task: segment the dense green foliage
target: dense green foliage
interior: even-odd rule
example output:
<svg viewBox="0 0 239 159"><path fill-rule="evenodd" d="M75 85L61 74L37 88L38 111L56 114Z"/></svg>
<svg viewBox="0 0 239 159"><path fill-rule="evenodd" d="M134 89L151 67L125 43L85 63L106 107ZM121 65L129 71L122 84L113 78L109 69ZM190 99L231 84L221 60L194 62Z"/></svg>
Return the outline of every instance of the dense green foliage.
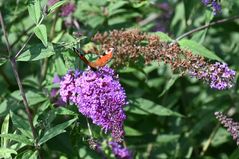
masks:
<svg viewBox="0 0 239 159"><path fill-rule="evenodd" d="M51 94L52 89L59 88L59 84L53 84L54 75L64 76L69 69L79 69L83 70L87 67L72 51L73 47L81 47L89 44L91 38L95 33L119 29L137 28L149 34L158 29L157 26L163 27L162 32L153 32L164 41L171 42L181 35L193 29L218 20L233 17L239 15L239 0L221 0L222 13L214 16L211 8L204 6L200 0L78 0L70 1L76 5L75 13L66 17L58 15L62 8L69 1L61 1L52 6L43 7L47 5L47 0L22 0L18 1L12 0L0 0L0 9L9 41L11 54L7 51L7 44L2 26L0 33L0 108L1 140L0 157L11 158L37 158L39 152L46 158L85 158L89 159L101 158L100 154L90 148L88 141L90 137L86 119L78 110L76 106L69 104L65 106L57 106ZM229 134L215 118L214 112L221 111L233 116L234 120L239 121L238 115L239 99L239 87L236 76L234 87L223 91L212 89L205 83L180 72L173 72L169 65L154 60L149 64L139 63L114 68L119 75L120 82L126 91L127 98L129 102L125 109L127 117L124 124L125 134L124 144L133 152L135 158L139 159L144 158L188 158L219 159L239 159L239 153L236 143ZM230 21L209 27L188 36L179 41L181 47L206 58L209 62L222 61L228 64L230 68L236 71L239 70L239 20L235 19ZM35 137L33 135L28 116L13 70L14 56L19 53L16 59L18 73L29 105L35 131ZM110 134L106 134L89 120L94 138L100 142L110 138ZM103 150L110 159L114 157L103 141ZM160 4L167 5L167 10L163 9ZM113 59L108 65L113 65ZM20 50L25 45L24 49Z"/></svg>

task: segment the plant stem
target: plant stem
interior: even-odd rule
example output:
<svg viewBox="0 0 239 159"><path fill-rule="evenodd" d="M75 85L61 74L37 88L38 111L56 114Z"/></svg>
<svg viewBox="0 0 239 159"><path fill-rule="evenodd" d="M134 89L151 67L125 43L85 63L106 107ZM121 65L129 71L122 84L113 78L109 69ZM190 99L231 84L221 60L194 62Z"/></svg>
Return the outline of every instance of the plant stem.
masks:
<svg viewBox="0 0 239 159"><path fill-rule="evenodd" d="M206 24L204 25L189 31L178 37L174 40L174 43L177 42L182 39L185 38L185 37L197 32L210 27L216 25L224 23L229 21L234 20L239 18L239 16L233 16L233 17L222 19L212 22L208 24Z"/></svg>
<svg viewBox="0 0 239 159"><path fill-rule="evenodd" d="M11 50L8 38L7 32L6 32L4 23L1 11L0 12L0 21L2 30L6 41L6 44L9 55L10 58L11 55Z"/></svg>
<svg viewBox="0 0 239 159"><path fill-rule="evenodd" d="M30 125L34 141L35 141L35 148L38 152L39 158L42 159L44 158L41 156L39 144L38 146L37 142L37 136L36 131L33 124L33 118L30 109L29 104L26 97L21 81L18 73L16 63L16 59L13 57L11 57L12 51L9 43L7 34L4 23L1 12L0 10L0 21L2 28L2 30L4 34L6 42L6 45L8 49L9 57L10 62L16 79L19 89L21 95L23 100L24 107L28 117L28 121ZM21 52L19 51L18 53L20 54ZM23 46L25 47L26 43Z"/></svg>
<svg viewBox="0 0 239 159"><path fill-rule="evenodd" d="M19 35L18 39L17 39L12 43L11 48L12 48L19 42L21 38L25 35L32 29L35 27L35 24L32 25L25 30Z"/></svg>
<svg viewBox="0 0 239 159"><path fill-rule="evenodd" d="M20 93L23 99L23 104L24 102L25 109L27 113L30 125L34 139L36 139L36 134L33 124L33 119L29 106L24 90L21 82L20 79L17 69L16 64L16 60L14 58L10 59L10 60L13 70L14 74L17 81L18 86L20 91Z"/></svg>
<svg viewBox="0 0 239 159"><path fill-rule="evenodd" d="M15 56L15 58L16 60L18 56L19 57L21 55L22 51L30 40L34 34L34 32L32 32L26 41L21 48L17 53ZM44 15L42 15L42 17L40 21L39 20L39 24L41 24L44 18Z"/></svg>

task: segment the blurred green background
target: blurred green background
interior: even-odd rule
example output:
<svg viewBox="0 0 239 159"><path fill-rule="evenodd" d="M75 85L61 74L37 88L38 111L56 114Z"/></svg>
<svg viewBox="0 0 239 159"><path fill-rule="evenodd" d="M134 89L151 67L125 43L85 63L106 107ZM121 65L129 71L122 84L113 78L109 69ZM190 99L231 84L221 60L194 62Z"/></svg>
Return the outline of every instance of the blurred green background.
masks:
<svg viewBox="0 0 239 159"><path fill-rule="evenodd" d="M51 88L60 87L52 83L54 75L64 75L68 69L83 69L87 67L72 53L71 49L81 42L85 45L95 33L124 28L137 28L148 33L161 31L167 34L173 39L188 31L216 20L239 15L239 0L221 0L222 10L221 14L214 16L210 7L204 6L200 0L84 0L66 1L75 5L75 11L70 15L65 17L60 15L61 10L60 6L44 17L42 23L46 29L46 34L42 33L39 37L34 29L37 25L29 14L27 6L35 2L31 0L12 0L6 1L0 0L0 8L8 35L12 50L14 55L20 49L30 35L35 32L21 55L17 60L19 74L34 116L34 124L40 137L56 125L70 120L75 115L78 120L66 127L66 132L51 138L41 145L45 158L102 158L99 154L89 148L87 141L89 136L85 118L77 110L76 106L56 107L50 95ZM239 159L239 153L236 143L225 129L219 123L215 118L214 112L221 111L230 114L235 120L239 121L238 112L239 102L237 77L234 87L228 90L220 91L212 89L206 84L188 76L181 76L173 73L169 66L162 63L154 62L148 65L133 65L117 68L116 71L119 75L121 84L125 88L129 103L125 109L127 116L125 123L125 145L134 152L134 158L140 159L145 158L159 159L178 158L227 159ZM25 111L15 78L9 62L4 59L8 55L4 37L1 30L0 53L0 89L0 122L4 125L7 114L11 111L11 119L8 123L8 133L24 135L22 123L27 123ZM188 37L213 52L229 65L230 69L239 70L239 20L234 20L205 29ZM10 139L6 147L16 152L6 153L14 158L33 158L37 156L33 146L27 146L21 141ZM100 142L107 136L101 132L99 127L91 124L94 135ZM41 15L43 15L44 7L48 2L44 0L41 3ZM2 125L2 133L6 131ZM2 148L4 138L2 137ZM43 45L48 45L47 49Z"/></svg>

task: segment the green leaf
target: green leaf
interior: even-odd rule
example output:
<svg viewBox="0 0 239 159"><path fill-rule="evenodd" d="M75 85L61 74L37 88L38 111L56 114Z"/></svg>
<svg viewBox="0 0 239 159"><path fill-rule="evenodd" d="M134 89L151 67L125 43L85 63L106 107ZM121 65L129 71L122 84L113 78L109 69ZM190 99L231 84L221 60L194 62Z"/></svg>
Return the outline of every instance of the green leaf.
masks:
<svg viewBox="0 0 239 159"><path fill-rule="evenodd" d="M0 137L16 141L20 143L23 143L27 145L33 145L33 143L24 136L15 134L0 134Z"/></svg>
<svg viewBox="0 0 239 159"><path fill-rule="evenodd" d="M20 158L23 159L38 159L38 152L37 151L33 151L29 149L27 150L22 152L17 155L17 159L19 158L20 159Z"/></svg>
<svg viewBox="0 0 239 159"><path fill-rule="evenodd" d="M55 113L55 114L62 115L71 115L75 116L78 115L78 114L64 107L59 107L53 110Z"/></svg>
<svg viewBox="0 0 239 159"><path fill-rule="evenodd" d="M169 109L164 107L160 105L155 103L152 101L143 98L139 98L135 100L131 100L129 106L125 108L126 110L127 111L132 113L144 115L153 114L160 116L177 116L182 117L182 115Z"/></svg>
<svg viewBox="0 0 239 159"><path fill-rule="evenodd" d="M21 131L23 135L29 138L33 138L32 133L31 131L29 122L25 119L17 115L12 112L10 112L11 118L14 126Z"/></svg>
<svg viewBox="0 0 239 159"><path fill-rule="evenodd" d="M39 20L40 20L41 12L40 2L37 0L35 0L33 4L31 4L28 6L28 10L30 17L31 17L35 24L38 24Z"/></svg>
<svg viewBox="0 0 239 159"><path fill-rule="evenodd" d="M155 33L151 33L151 35L155 35L159 36L161 41L170 42L173 40L168 36L169 35L163 32L157 32Z"/></svg>
<svg viewBox="0 0 239 159"><path fill-rule="evenodd" d="M235 149L231 155L230 153L229 159L238 159L239 153L239 149Z"/></svg>
<svg viewBox="0 0 239 159"><path fill-rule="evenodd" d="M56 2L54 5L49 8L49 12L51 13L56 9L63 5L68 1L64 0L62 1Z"/></svg>
<svg viewBox="0 0 239 159"><path fill-rule="evenodd" d="M12 158L11 154L15 154L16 156L17 152L15 150L7 148L0 148L0 158Z"/></svg>
<svg viewBox="0 0 239 159"><path fill-rule="evenodd" d="M102 25L105 20L105 17L101 16L96 16L89 18L87 22L92 28L95 28L101 25Z"/></svg>
<svg viewBox="0 0 239 159"><path fill-rule="evenodd" d="M28 102L30 106L40 103L46 100L47 98L40 94L39 92L27 91L26 93L26 97ZM20 95L20 91L13 91L15 92L11 93L11 96L15 98L20 101L22 101L22 96Z"/></svg>
<svg viewBox="0 0 239 159"><path fill-rule="evenodd" d="M185 15L184 17L185 13L185 7L182 1L178 2L180 3L177 3L176 7L174 9L175 14L174 15L171 21L170 27L170 31L172 31L176 37L182 34L185 30L187 26L186 24Z"/></svg>
<svg viewBox="0 0 239 159"><path fill-rule="evenodd" d="M51 128L47 131L46 131L44 135L39 141L39 145L41 145L47 141L60 134L65 132L65 130L64 129L71 125L73 122L77 120L77 118L73 118L75 119L72 119L61 124L59 124Z"/></svg>
<svg viewBox="0 0 239 159"><path fill-rule="evenodd" d="M219 128L217 132L216 131L215 135L212 140L210 140L212 146L216 147L224 144L228 142L230 134L229 136L229 134L226 129L222 128Z"/></svg>
<svg viewBox="0 0 239 159"><path fill-rule="evenodd" d="M67 69L65 65L65 64L60 56L59 56L55 59L55 63L54 64L56 69L56 73L59 75L65 75L67 71Z"/></svg>
<svg viewBox="0 0 239 159"><path fill-rule="evenodd" d="M132 3L134 8L139 8L149 4L149 1L147 0L143 0L139 1L134 1L136 2L132 1Z"/></svg>
<svg viewBox="0 0 239 159"><path fill-rule="evenodd" d="M122 73L129 73L135 72L139 71L135 68L131 67L126 67L121 69L117 72Z"/></svg>
<svg viewBox="0 0 239 159"><path fill-rule="evenodd" d="M159 97L163 96L173 85L175 82L180 76L178 75L173 75L169 80L168 82L167 80L167 82L162 93L157 97Z"/></svg>
<svg viewBox="0 0 239 159"><path fill-rule="evenodd" d="M162 135L162 134L158 136L156 140L158 142L162 143L166 143L170 142L170 143L180 138L180 135L167 135L169 134Z"/></svg>
<svg viewBox="0 0 239 159"><path fill-rule="evenodd" d="M47 30L45 25L43 24L39 24L41 25L37 25L34 29L34 32L37 37L41 40L45 47L47 47L47 41L48 43L47 36Z"/></svg>
<svg viewBox="0 0 239 159"><path fill-rule="evenodd" d="M192 40L184 39L183 39L179 41L179 43L182 49L184 49L192 51L192 53L208 58L213 60L222 61L220 62L224 61L214 53L209 50L203 46Z"/></svg>
<svg viewBox="0 0 239 159"><path fill-rule="evenodd" d="M124 127L124 128L126 136L138 136L142 135L142 133L138 131L137 130L127 126Z"/></svg>
<svg viewBox="0 0 239 159"><path fill-rule="evenodd" d="M7 59L2 57L0 59L0 66L6 63L7 61Z"/></svg>
<svg viewBox="0 0 239 159"><path fill-rule="evenodd" d="M109 16L111 16L115 14L116 12L117 14L117 10L120 10L118 9L128 3L127 1L117 1L110 3L110 5L108 7L108 12Z"/></svg>
<svg viewBox="0 0 239 159"><path fill-rule="evenodd" d="M9 129L9 123L10 115L8 114L4 119L3 123L2 124L1 130L1 134L7 134ZM1 141L1 147L7 147L8 140L6 138L2 138Z"/></svg>
<svg viewBox="0 0 239 159"><path fill-rule="evenodd" d="M37 44L35 45L31 45L31 47L29 48L24 52L17 58L17 61L34 61L39 60L52 56L54 54L55 54L54 48L52 44L48 44L48 47L47 48L43 47L45 46L41 44Z"/></svg>

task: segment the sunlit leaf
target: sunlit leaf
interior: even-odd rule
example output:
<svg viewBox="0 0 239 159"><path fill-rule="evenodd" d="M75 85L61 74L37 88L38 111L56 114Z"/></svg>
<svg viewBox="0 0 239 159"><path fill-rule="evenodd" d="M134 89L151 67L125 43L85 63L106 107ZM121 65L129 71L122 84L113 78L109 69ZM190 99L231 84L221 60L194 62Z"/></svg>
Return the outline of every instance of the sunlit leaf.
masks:
<svg viewBox="0 0 239 159"><path fill-rule="evenodd" d="M9 129L9 123L10 115L8 114L4 119L3 123L2 124L1 130L1 134L7 134ZM6 138L1 138L1 147L7 147L8 139Z"/></svg>
<svg viewBox="0 0 239 159"><path fill-rule="evenodd" d="M208 58L214 60L222 61L223 60L214 53L198 43L194 41L185 39L183 39L179 41L179 43L181 47L181 48L192 51L192 53Z"/></svg>
<svg viewBox="0 0 239 159"><path fill-rule="evenodd" d="M34 61L39 60L52 56L52 55L56 53L55 52L54 48L52 44L48 44L48 45L47 49L44 45L40 44L35 44L37 45L33 45L26 49L27 50L23 52L17 59L17 61Z"/></svg>
<svg viewBox="0 0 239 159"><path fill-rule="evenodd" d="M16 156L17 152L15 150L8 148L2 148L1 146L0 151L0 158L12 158L11 155L11 154L15 154Z"/></svg>
<svg viewBox="0 0 239 159"><path fill-rule="evenodd" d="M33 145L33 143L24 136L23 135L11 134L0 134L0 137L6 139L17 141L17 142L26 144L27 145Z"/></svg>
<svg viewBox="0 0 239 159"><path fill-rule="evenodd" d="M49 12L51 13L56 9L63 5L68 1L64 0L63 1L59 1L57 2L49 8Z"/></svg>
<svg viewBox="0 0 239 159"><path fill-rule="evenodd" d="M35 24L39 24L38 23L40 19L41 13L41 9L40 2L38 0L34 0L34 3L29 5L28 7L28 11L30 16L35 23Z"/></svg>
<svg viewBox="0 0 239 159"><path fill-rule="evenodd" d="M47 41L48 43L47 36L47 30L45 25L43 24L39 24L41 25L37 25L34 29L34 32L39 39L41 40L45 47L47 47Z"/></svg>

